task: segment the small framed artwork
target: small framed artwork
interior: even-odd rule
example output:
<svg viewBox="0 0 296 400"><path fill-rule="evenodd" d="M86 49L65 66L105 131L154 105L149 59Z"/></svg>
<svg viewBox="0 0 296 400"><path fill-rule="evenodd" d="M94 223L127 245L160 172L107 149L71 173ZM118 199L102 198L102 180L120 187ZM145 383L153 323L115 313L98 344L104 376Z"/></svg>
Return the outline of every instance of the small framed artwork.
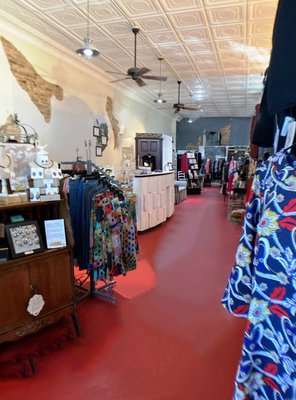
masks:
<svg viewBox="0 0 296 400"><path fill-rule="evenodd" d="M29 187L28 177L26 176L17 176L19 177L14 177L9 179L10 185L12 191L26 191Z"/></svg>
<svg viewBox="0 0 296 400"><path fill-rule="evenodd" d="M101 135L100 127L98 126L93 126L93 136L97 137Z"/></svg>
<svg viewBox="0 0 296 400"><path fill-rule="evenodd" d="M102 155L102 147L98 146L96 146L96 155L97 157L101 157Z"/></svg>
<svg viewBox="0 0 296 400"><path fill-rule="evenodd" d="M27 221L23 222L11 224L6 225L5 229L7 240L9 245L10 253L12 258L17 258L43 251L44 251L44 248L41 237L37 221Z"/></svg>
<svg viewBox="0 0 296 400"><path fill-rule="evenodd" d="M102 145L107 145L107 136L101 136L101 141Z"/></svg>

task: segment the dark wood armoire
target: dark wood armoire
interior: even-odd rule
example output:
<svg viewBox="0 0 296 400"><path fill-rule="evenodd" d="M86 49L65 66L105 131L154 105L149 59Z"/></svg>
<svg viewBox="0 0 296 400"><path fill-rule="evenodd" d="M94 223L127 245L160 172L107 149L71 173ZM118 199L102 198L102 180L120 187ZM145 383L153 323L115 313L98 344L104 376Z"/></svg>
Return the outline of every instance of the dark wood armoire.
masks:
<svg viewBox="0 0 296 400"><path fill-rule="evenodd" d="M155 160L155 170L162 170L163 164L162 156L163 150L163 137L159 134L147 134L137 133L135 138L136 144L136 168L144 165L143 160L147 156L152 156Z"/></svg>

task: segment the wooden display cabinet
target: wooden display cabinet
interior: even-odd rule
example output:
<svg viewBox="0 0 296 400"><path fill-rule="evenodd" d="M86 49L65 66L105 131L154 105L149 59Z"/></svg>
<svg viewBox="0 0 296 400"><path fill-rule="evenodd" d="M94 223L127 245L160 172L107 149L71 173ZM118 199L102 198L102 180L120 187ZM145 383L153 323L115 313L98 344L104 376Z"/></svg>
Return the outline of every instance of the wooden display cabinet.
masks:
<svg viewBox="0 0 296 400"><path fill-rule="evenodd" d="M52 324L65 315L70 314L78 335L80 333L79 324L74 301L74 278L71 246L49 250L0 263L0 343L8 341L14 341L28 334L36 332L48 325ZM10 215L21 215L28 221L38 221L39 226L44 244L45 244L44 220L64 218L67 213L67 205L65 200L56 201L14 204L0 207L0 221L5 224L10 223ZM31 315L27 310L29 300L35 294L41 294L45 303L40 313L36 316ZM72 240L66 227L66 232L68 243ZM64 224L67 228L67 220Z"/></svg>
<svg viewBox="0 0 296 400"><path fill-rule="evenodd" d="M140 136L135 138L136 144L136 168L143 165L143 157L149 155L154 157L155 163L155 170L162 170L162 149L163 139L160 137L148 137Z"/></svg>

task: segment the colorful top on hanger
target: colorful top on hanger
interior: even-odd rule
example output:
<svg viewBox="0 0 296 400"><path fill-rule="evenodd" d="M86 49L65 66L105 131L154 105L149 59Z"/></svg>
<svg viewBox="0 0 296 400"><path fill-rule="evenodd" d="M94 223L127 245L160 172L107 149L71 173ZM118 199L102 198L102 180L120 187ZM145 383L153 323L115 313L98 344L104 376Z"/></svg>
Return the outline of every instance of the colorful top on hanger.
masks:
<svg viewBox="0 0 296 400"><path fill-rule="evenodd" d="M127 198L121 201L111 193L108 192L97 195L94 200L92 210L91 219L90 263L94 269L97 279L110 280L115 276L122 274L124 275L131 270L136 269L138 247L136 221L135 197Z"/></svg>
<svg viewBox="0 0 296 400"><path fill-rule="evenodd" d="M241 360L236 378L236 384L234 398L242 400L253 399L268 400L272 399L285 400L296 399L296 236L296 163L291 156L285 152L280 152L258 165L254 178L252 187L253 193L247 208L241 237L236 256L236 263L232 270L222 302L227 310L238 317L244 317L248 319L248 323L245 334Z"/></svg>

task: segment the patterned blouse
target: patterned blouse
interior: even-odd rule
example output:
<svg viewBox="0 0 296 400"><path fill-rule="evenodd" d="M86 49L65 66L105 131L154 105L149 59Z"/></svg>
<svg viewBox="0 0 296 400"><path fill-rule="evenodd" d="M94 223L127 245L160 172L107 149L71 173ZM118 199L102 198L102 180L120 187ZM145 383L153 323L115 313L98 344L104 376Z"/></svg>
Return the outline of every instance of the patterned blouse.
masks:
<svg viewBox="0 0 296 400"><path fill-rule="evenodd" d="M138 242L136 220L135 197L130 196L121 201L110 192L106 192L98 195L94 198L91 214L90 235L90 249L89 256L90 264L94 270L94 278L97 280L112 280L114 276L125 275L129 271L136 269L137 265Z"/></svg>
<svg viewBox="0 0 296 400"><path fill-rule="evenodd" d="M296 394L296 163L288 153L281 151L259 165L255 174L252 187L253 193L247 208L241 237L236 255L236 263L232 270L222 301L225 308L235 316L248 318L248 322L244 338L241 358L235 382L234 400L296 400Z"/></svg>

